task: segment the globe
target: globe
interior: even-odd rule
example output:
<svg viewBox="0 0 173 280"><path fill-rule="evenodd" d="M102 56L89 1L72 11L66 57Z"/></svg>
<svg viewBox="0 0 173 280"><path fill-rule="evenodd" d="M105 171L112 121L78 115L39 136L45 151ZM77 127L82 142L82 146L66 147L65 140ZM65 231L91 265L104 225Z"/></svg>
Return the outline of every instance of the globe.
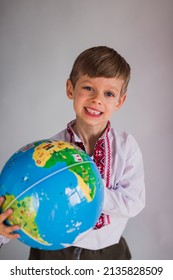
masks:
<svg viewBox="0 0 173 280"><path fill-rule="evenodd" d="M0 211L2 212L9 208L13 208L13 212L6 221L8 225L19 224L21 229L17 231L20 235L19 240L25 244L34 248L49 250L58 250L73 245L78 240L84 237L95 225L101 213L103 204L104 190L102 179L95 163L84 151L67 142L45 139L28 144L12 155L3 168L0 177L0 195L5 197L5 200Z"/></svg>

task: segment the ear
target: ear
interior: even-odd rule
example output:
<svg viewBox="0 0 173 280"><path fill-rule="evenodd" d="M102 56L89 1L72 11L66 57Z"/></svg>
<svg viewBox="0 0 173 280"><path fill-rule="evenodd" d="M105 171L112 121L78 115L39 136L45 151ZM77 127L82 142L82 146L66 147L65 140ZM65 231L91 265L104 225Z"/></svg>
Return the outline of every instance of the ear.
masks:
<svg viewBox="0 0 173 280"><path fill-rule="evenodd" d="M116 106L116 111L120 109L124 103L126 99L126 94L123 94L122 98L121 96L120 98L117 105Z"/></svg>
<svg viewBox="0 0 173 280"><path fill-rule="evenodd" d="M68 79L66 83L66 93L68 98L72 100L74 99L74 88L70 79Z"/></svg>

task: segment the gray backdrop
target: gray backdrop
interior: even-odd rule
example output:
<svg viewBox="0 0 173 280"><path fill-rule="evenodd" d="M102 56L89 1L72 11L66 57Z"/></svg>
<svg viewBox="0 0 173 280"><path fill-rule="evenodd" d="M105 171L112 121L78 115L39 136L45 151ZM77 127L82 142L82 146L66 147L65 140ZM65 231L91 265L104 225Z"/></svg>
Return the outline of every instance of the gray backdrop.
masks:
<svg viewBox="0 0 173 280"><path fill-rule="evenodd" d="M8 158L19 148L32 141L49 137L64 128L67 122L74 118L71 101L67 100L65 92L65 83L71 69L73 61L80 52L89 47L99 45L106 45L114 48L126 58L132 67L132 78L129 86L128 97L124 106L112 119L112 125L117 128L124 129L133 134L139 143L143 154L146 178L147 204L145 210L138 216L130 220L124 233L131 249L134 259L173 259L173 240L172 235L173 229L172 214L173 210L172 161L173 156L172 151L173 136L172 113L173 96L172 92L173 48L173 25L172 21L173 9L173 0L167 0L46 0L0 0L0 7L0 145L0 169L4 165ZM16 240L4 245L0 252L0 259L27 259L29 248Z"/></svg>

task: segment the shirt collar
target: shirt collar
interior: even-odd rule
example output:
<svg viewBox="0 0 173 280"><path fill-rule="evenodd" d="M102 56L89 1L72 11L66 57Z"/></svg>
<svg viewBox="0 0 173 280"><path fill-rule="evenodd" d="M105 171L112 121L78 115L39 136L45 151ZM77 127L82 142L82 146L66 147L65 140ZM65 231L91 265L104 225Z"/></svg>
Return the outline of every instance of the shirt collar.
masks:
<svg viewBox="0 0 173 280"><path fill-rule="evenodd" d="M72 142L82 142L82 141L75 133L73 129L73 125L75 124L76 120L73 120L67 124L67 130L70 136L71 143ZM111 124L109 120L106 128L106 129L99 139L99 140L104 139L105 139L105 138L108 134L111 128Z"/></svg>

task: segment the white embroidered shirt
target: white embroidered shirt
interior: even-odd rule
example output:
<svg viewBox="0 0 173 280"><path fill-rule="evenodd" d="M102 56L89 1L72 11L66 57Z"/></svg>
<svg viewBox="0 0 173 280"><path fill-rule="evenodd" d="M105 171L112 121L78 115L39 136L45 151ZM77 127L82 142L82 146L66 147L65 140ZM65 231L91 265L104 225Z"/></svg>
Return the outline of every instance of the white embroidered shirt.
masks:
<svg viewBox="0 0 173 280"><path fill-rule="evenodd" d="M125 132L111 128L110 123L108 123L107 129L97 142L95 146L94 152L92 157L96 164L101 174L104 184L105 195L102 213L95 227L91 230L81 239L75 241L74 246L95 250L109 246L119 242L119 240L123 233L129 218L136 216L145 207L145 196L144 173L142 156L136 140L132 136ZM71 121L67 126L67 128L55 135L50 139L66 141L73 143L85 150L85 148L82 142L74 132L72 127L75 121ZM0 237L0 243L6 243L7 239Z"/></svg>

